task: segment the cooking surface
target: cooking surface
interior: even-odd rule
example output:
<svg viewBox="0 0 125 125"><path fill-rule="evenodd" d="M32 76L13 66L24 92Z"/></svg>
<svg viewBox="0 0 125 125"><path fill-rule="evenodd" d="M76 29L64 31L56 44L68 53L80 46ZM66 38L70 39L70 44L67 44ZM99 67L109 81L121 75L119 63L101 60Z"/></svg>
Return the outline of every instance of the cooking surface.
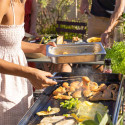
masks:
<svg viewBox="0 0 125 125"><path fill-rule="evenodd" d="M34 104L23 118L18 125L26 125L22 123L28 123L30 125L34 125L39 123L43 117L40 117L36 115L36 111L37 112L44 110L47 110L48 106L55 107L59 107L59 103L63 100L56 100L52 98L52 92L64 82L60 82L59 84L51 87L46 88L44 92L42 93L40 97ZM90 73L89 78L92 80L100 84L101 83L103 82L107 84L108 85L112 83L115 83L120 84L121 80L122 77L120 75L116 74L91 74ZM113 117L116 106L116 102L114 101L98 101L101 102L105 105L108 106L109 110L109 114ZM68 73L56 73L55 76L64 76L62 77L72 76L72 74ZM69 112L69 110L62 108L61 108L60 112L57 114L55 115L60 115L65 114ZM67 81L70 82L72 81Z"/></svg>
<svg viewBox="0 0 125 125"><path fill-rule="evenodd" d="M101 83L105 83L106 85L110 85L111 83L115 83L119 85L121 80L121 76L117 74L109 74L111 75L107 74L105 74L99 73L101 74L96 74L95 72L94 76L92 72L89 76L89 78L93 81L98 83L99 86ZM115 106L115 102L117 101L107 100L109 101L97 101L100 102L106 106L110 107L109 108L109 114L112 115L113 115ZM51 95L51 94L53 91L54 90L57 88L58 88L58 86L54 86L54 89L51 88L53 87L48 87L44 92L45 94L50 95ZM67 73L57 73L56 76L61 76L65 77L67 76L72 77L73 74ZM70 83L75 80L69 80L66 82ZM59 86L62 85L63 82L60 82ZM79 80L78 78L77 80Z"/></svg>

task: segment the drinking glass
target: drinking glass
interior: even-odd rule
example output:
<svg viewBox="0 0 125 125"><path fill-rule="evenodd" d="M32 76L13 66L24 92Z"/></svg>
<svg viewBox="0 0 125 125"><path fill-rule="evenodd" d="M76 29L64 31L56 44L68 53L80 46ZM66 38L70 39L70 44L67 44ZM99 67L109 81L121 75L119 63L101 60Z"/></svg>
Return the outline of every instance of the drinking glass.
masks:
<svg viewBox="0 0 125 125"><path fill-rule="evenodd" d="M123 41L123 26L116 26L114 30L114 35L113 39L115 42L119 42Z"/></svg>

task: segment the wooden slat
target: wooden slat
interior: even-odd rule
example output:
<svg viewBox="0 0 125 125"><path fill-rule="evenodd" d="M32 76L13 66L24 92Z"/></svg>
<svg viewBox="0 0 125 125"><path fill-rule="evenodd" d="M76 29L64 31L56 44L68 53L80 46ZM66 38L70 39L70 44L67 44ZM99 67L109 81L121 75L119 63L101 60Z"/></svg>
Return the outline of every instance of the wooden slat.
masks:
<svg viewBox="0 0 125 125"><path fill-rule="evenodd" d="M57 21L57 24L62 25L69 25L82 26L87 26L87 23L79 22L74 22L62 21Z"/></svg>
<svg viewBox="0 0 125 125"><path fill-rule="evenodd" d="M85 34L86 32L86 30L80 30L68 29L60 28L56 28L57 32L65 32L74 33L78 33Z"/></svg>

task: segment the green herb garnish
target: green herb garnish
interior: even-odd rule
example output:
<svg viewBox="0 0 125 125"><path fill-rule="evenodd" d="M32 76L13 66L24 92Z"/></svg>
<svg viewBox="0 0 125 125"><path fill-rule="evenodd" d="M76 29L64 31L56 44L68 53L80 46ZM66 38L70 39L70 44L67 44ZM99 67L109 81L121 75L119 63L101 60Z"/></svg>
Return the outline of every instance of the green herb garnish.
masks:
<svg viewBox="0 0 125 125"><path fill-rule="evenodd" d="M47 110L49 113L52 109L51 106L48 106Z"/></svg>

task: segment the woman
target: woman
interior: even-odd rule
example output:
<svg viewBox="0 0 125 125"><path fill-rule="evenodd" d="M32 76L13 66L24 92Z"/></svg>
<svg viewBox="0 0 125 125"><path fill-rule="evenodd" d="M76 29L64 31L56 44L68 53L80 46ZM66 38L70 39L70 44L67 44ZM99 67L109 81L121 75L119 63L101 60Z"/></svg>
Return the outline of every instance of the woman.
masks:
<svg viewBox="0 0 125 125"><path fill-rule="evenodd" d="M24 6L25 2L20 0L0 0L0 125L16 125L31 105L32 101L32 88L31 83L35 88L39 89L52 85L56 84L56 82L51 80L51 79L46 78L52 76L50 73L46 72L33 68L27 66L27 63L23 52L28 53L37 52L41 53L46 54L46 46L41 44L34 44L23 42L22 39L24 36ZM48 44L55 46L53 42Z"/></svg>

